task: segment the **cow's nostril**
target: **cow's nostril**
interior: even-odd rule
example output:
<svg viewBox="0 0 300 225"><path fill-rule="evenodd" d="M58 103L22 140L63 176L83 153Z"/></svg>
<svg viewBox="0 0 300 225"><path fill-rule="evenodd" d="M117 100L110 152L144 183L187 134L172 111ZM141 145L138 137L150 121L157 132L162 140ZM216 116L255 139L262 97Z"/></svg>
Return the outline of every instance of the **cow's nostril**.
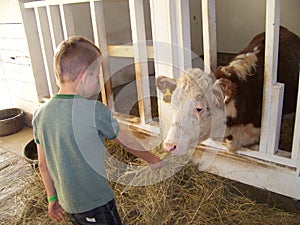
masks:
<svg viewBox="0 0 300 225"><path fill-rule="evenodd" d="M201 112L202 110L202 108L196 108L197 113L198 112Z"/></svg>
<svg viewBox="0 0 300 225"><path fill-rule="evenodd" d="M164 146L165 149L170 152L175 151L177 146L175 144L169 143L165 143Z"/></svg>

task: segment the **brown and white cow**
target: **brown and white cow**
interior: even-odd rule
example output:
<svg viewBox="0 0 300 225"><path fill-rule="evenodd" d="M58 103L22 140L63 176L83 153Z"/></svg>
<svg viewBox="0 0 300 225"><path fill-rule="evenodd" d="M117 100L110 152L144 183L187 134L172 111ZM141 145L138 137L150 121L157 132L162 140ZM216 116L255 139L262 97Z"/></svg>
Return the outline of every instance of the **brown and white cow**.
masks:
<svg viewBox="0 0 300 225"><path fill-rule="evenodd" d="M227 146L230 151L234 151L243 146L252 145L259 142L261 120L262 102L264 75L264 62L265 34L263 33L254 37L247 47L243 50L226 66L221 66L212 74L208 74L197 68L185 70L177 80L161 76L157 77L156 84L159 90L164 93L172 93L171 102L174 109L174 113L172 119L172 124L164 142L165 149L169 151L174 151L185 152L190 148L209 137L220 137L225 124L225 132L223 137L226 137ZM278 67L278 82L285 83L285 88L283 108L283 114L295 112L298 86L298 80L300 57L300 38L285 28L280 27L280 33Z"/></svg>

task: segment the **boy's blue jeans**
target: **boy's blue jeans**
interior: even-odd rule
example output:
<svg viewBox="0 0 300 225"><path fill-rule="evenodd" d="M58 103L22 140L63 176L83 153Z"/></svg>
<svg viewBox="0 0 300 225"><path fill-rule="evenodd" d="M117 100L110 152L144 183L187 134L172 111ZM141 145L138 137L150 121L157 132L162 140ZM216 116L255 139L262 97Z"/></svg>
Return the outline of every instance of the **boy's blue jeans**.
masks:
<svg viewBox="0 0 300 225"><path fill-rule="evenodd" d="M73 225L92 225L90 224L99 225L122 225L118 212L116 207L115 200L113 199L105 205L99 207L86 212L74 214L67 214L71 221Z"/></svg>

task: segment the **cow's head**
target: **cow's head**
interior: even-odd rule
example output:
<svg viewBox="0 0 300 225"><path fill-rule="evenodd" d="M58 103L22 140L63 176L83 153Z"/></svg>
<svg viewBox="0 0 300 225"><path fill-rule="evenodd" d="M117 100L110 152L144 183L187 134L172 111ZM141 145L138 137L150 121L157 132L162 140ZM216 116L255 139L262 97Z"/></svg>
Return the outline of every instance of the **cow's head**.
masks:
<svg viewBox="0 0 300 225"><path fill-rule="evenodd" d="M172 123L170 128L164 141L164 148L170 152L184 153L198 143L210 137L218 137L222 136L225 128L224 98L223 93L219 86L215 81L214 75L206 73L200 69L196 68L185 70L178 79L173 79L163 76L159 76L156 81L156 84L158 88L164 95L163 101L170 102L173 108Z"/></svg>

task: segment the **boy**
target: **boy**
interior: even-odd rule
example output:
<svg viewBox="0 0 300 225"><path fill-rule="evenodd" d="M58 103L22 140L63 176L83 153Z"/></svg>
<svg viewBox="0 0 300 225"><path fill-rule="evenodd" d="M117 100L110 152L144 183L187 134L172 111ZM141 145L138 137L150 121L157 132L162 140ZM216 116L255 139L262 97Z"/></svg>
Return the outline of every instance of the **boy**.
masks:
<svg viewBox="0 0 300 225"><path fill-rule="evenodd" d="M100 102L86 99L99 93L100 50L93 43L82 37L74 36L61 43L54 57L54 66L57 82L60 88L58 93L48 102L43 105L34 113L33 124L34 137L38 150L39 168L48 198L48 211L51 217L58 221L62 220L65 211L74 224L121 224L112 191L107 180L104 164L104 138L113 139L125 146L126 150L143 159L150 164L159 164L160 159L143 148L138 142L132 139L123 132L109 110Z"/></svg>

